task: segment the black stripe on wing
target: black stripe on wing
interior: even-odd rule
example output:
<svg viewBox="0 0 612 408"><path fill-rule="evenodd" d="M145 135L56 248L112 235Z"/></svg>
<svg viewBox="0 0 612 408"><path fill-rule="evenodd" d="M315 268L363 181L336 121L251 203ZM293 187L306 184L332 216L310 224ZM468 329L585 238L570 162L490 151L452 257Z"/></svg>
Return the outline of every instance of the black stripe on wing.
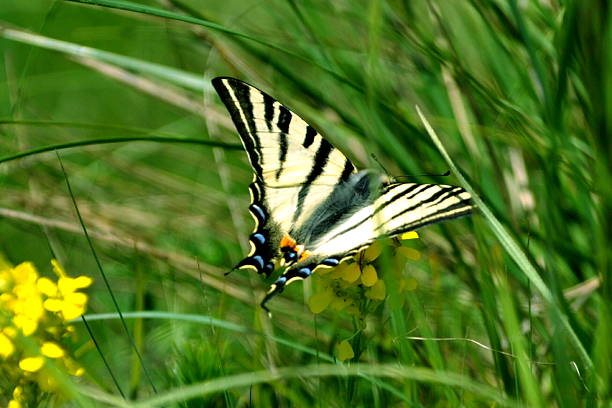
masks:
<svg viewBox="0 0 612 408"><path fill-rule="evenodd" d="M303 210L303 206L311 185L322 173L327 163L330 154L334 147L324 139L321 139L321 143L318 149L310 171L298 194L298 199L296 211L294 214L293 221L297 220L300 216ZM348 159L346 163L350 163Z"/></svg>
<svg viewBox="0 0 612 408"><path fill-rule="evenodd" d="M371 214L354 224L348 226L330 238L330 241L352 231L366 222L376 217L388 207L402 199L406 201L412 200L431 189L439 189L436 192L412 205L402 209L391 217L386 219L381 219L381 235L393 236L431 224L445 220L469 214L473 206L469 198L461 199L457 202L454 198L468 193L462 188L457 186L450 186L431 184L413 184L406 188L401 189L408 184L397 183L388 185L383 188L383 194L377 206ZM432 208L431 212L426 212L425 216L412 222L404 224L397 228L391 229L385 229L385 225L410 212L418 210L426 211Z"/></svg>
<svg viewBox="0 0 612 408"><path fill-rule="evenodd" d="M289 128L292 117L291 112L285 107L281 105L280 110L279 117L277 125L280 131L279 136L279 163L278 165L279 167L276 172L276 179L278 180L283 170L284 164L286 160L288 148L288 144L287 135L289 132Z"/></svg>
<svg viewBox="0 0 612 408"><path fill-rule="evenodd" d="M258 178L263 180L262 159L260 141L257 135L257 131L253 116L253 108L250 99L250 88L242 82L231 78L219 77L212 80L213 85L227 109L237 129L249 158L251 164ZM268 96L271 102L265 104L266 120L268 120L268 114L273 115L273 106L274 100ZM237 101L231 96L228 86L232 89ZM267 127L271 128L271 116Z"/></svg>

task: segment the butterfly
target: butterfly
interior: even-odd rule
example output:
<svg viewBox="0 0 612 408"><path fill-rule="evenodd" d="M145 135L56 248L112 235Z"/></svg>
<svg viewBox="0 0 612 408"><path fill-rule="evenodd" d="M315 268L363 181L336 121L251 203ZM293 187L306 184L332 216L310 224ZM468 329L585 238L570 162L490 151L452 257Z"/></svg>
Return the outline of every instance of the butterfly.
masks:
<svg viewBox="0 0 612 408"><path fill-rule="evenodd" d="M253 182L249 186L251 201L249 210L255 221L254 231L249 237L250 253L232 269L251 269L267 277L279 267L286 267L283 273L271 286L260 306L267 310L266 303L292 282L305 279L321 268L332 268L369 246L379 238L396 236L441 221L469 214L473 207L469 193L459 186L397 182L372 170L357 170L353 163L311 126L287 107L264 92L240 80L228 77L216 77L211 82L234 122L254 172Z"/></svg>

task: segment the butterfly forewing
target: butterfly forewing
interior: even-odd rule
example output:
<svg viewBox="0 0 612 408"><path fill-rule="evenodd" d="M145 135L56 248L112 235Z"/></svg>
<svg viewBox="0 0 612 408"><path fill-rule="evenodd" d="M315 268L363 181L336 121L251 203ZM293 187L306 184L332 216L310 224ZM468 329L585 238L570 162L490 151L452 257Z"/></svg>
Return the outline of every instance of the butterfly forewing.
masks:
<svg viewBox="0 0 612 408"><path fill-rule="evenodd" d="M250 190L257 190L257 194L252 194L251 214L259 221L255 233L262 234L266 244L261 244L261 237L250 238L254 248L249 257L258 256L258 245L266 254L263 265L271 263L270 253L276 252L280 239L305 221L331 193L336 185L356 172L354 165L337 149L295 113L265 93L239 80L225 77L214 78L212 83L229 112L238 131L255 174L254 186ZM259 260L252 260L243 266L258 268ZM261 211L266 213L265 220L260 217ZM270 250L269 246L275 246L275 251Z"/></svg>

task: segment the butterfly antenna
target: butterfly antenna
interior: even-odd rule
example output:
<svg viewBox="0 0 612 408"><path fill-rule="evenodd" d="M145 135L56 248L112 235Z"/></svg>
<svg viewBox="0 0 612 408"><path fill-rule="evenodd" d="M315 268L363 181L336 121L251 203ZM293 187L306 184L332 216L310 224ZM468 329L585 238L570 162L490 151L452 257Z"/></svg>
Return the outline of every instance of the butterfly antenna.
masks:
<svg viewBox="0 0 612 408"><path fill-rule="evenodd" d="M450 170L448 170L444 173L440 174L426 174L428 173L413 175L405 175L397 176L396 179L403 178L411 178L419 176L423 176L440 177L445 177L451 175Z"/></svg>
<svg viewBox="0 0 612 408"><path fill-rule="evenodd" d="M371 156L373 160L377 163L389 178L393 178L389 172L382 164L378 159L374 153L371 153Z"/></svg>

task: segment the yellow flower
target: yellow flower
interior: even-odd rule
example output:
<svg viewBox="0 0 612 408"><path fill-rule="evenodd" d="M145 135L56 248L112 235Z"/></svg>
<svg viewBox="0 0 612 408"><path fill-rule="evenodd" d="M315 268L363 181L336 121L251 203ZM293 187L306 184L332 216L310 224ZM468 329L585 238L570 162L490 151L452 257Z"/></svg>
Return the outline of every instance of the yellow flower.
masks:
<svg viewBox="0 0 612 408"><path fill-rule="evenodd" d="M5 358L9 356L14 352L15 348L13 344L9 338L4 333L0 333L0 356Z"/></svg>
<svg viewBox="0 0 612 408"><path fill-rule="evenodd" d="M52 297L57 295L57 286L54 282L47 278L43 277L37 280L37 286L38 290L47 296Z"/></svg>
<svg viewBox="0 0 612 408"><path fill-rule="evenodd" d="M0 319L0 362L2 366L10 368L2 372L3 382L9 384L35 384L39 390L57 393L57 381L45 368L45 358L55 359L55 364L72 375L81 375L85 372L78 364L70 359L67 352L59 344L59 340L75 333L73 328L62 321L75 318L83 313L88 299L87 295L77 291L90 285L92 281L89 277L81 276L74 278L68 277L57 261L53 261L53 270L59 277L57 283L50 279L39 276L33 264L27 261L14 267L3 263L0 255ZM21 408L29 398L27 387L25 394L22 386L13 389L13 397L6 406L13 408ZM29 337L29 341L40 346L40 355L31 356L28 351L21 348L21 343L14 340L22 334Z"/></svg>
<svg viewBox="0 0 612 408"><path fill-rule="evenodd" d="M375 242L371 245L364 251L363 252L362 258L362 262L366 263L367 262L371 262L378 258L382 252L383 248L379 241Z"/></svg>
<svg viewBox="0 0 612 408"><path fill-rule="evenodd" d="M364 286L369 287L373 286L376 282L377 282L378 278L376 271L376 269L371 265L367 265L363 267L361 276L361 280Z"/></svg>
<svg viewBox="0 0 612 408"><path fill-rule="evenodd" d="M64 356L65 354L64 350L56 344L52 342L46 342L41 346L41 350L42 354L50 358L59 358Z"/></svg>
<svg viewBox="0 0 612 408"><path fill-rule="evenodd" d="M76 291L76 290L90 286L92 282L91 278L84 276L80 276L76 278L63 277L59 278L58 283L58 288L61 293L71 293Z"/></svg>
<svg viewBox="0 0 612 408"><path fill-rule="evenodd" d="M343 274L342 272L341 278L347 282L352 283L356 281L360 277L361 273L359 266L357 263L353 263L347 266L342 270Z"/></svg>
<svg viewBox="0 0 612 408"><path fill-rule="evenodd" d="M29 283L34 283L38 277L38 275L34 266L31 262L23 262L12 269L12 273L14 281L18 284Z"/></svg>
<svg viewBox="0 0 612 408"><path fill-rule="evenodd" d="M86 294L76 291L79 289L87 287L92 284L92 279L85 276L80 276L76 278L69 278L57 260L52 260L53 270L59 277L57 286L50 280L43 278L39 279L37 283L39 290L50 297L44 301L44 308L49 311L59 313L65 321L72 320L80 316L85 312L85 308L88 298Z"/></svg>
<svg viewBox="0 0 612 408"><path fill-rule="evenodd" d="M337 355L339 360L344 361L350 359L354 357L354 352L352 347L348 341L346 340L342 340L344 341L340 342L337 348Z"/></svg>
<svg viewBox="0 0 612 408"><path fill-rule="evenodd" d="M2 333L9 337L10 338L15 338L17 335L17 331L12 327L6 327L2 329Z"/></svg>
<svg viewBox="0 0 612 408"><path fill-rule="evenodd" d="M13 319L13 324L22 331L25 336L28 336L35 332L38 327L38 322L23 315L16 315Z"/></svg>
<svg viewBox="0 0 612 408"><path fill-rule="evenodd" d="M338 279L342 277L345 271L348 266L348 262L344 262L332 269L332 273L329 276L333 279Z"/></svg>
<svg viewBox="0 0 612 408"><path fill-rule="evenodd" d="M29 372L35 372L39 370L43 365L44 361L42 357L29 357L22 359L19 363L19 367L23 370Z"/></svg>
<svg viewBox="0 0 612 408"><path fill-rule="evenodd" d="M386 288L385 284L383 280L378 280L371 288L366 291L365 295L369 298L375 300L384 300L386 295Z"/></svg>
<svg viewBox="0 0 612 408"><path fill-rule="evenodd" d="M323 311L328 307L333 298L334 294L332 289L329 288L321 292L316 293L310 297L308 301L308 305L312 313L315 314L321 313Z"/></svg>

